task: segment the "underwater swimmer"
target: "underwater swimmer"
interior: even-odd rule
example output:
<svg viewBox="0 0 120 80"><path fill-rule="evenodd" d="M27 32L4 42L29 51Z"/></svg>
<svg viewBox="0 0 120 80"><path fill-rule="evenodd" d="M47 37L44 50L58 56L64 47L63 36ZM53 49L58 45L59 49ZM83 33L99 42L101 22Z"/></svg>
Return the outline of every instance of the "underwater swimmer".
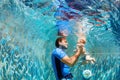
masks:
<svg viewBox="0 0 120 80"><path fill-rule="evenodd" d="M84 47L81 42L77 43L77 47L75 48L77 48L73 56L69 57L65 51L68 47L68 43L66 39L66 37L60 37L58 38L57 38L55 43L56 49L54 49L51 56L53 69L55 74L56 80L64 80L62 79L69 80L73 80L73 77L71 72L70 71L70 66L72 66L77 62L79 57L80 57L81 54L84 54L83 47Z"/></svg>

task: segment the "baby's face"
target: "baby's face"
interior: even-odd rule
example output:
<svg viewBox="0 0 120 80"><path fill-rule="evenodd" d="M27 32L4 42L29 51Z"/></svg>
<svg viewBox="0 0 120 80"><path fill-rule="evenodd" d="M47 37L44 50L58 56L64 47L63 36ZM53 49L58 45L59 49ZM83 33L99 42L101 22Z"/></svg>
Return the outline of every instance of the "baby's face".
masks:
<svg viewBox="0 0 120 80"><path fill-rule="evenodd" d="M84 39L80 39L79 41L78 39L78 44L81 44L79 43L85 44L86 42L86 40Z"/></svg>

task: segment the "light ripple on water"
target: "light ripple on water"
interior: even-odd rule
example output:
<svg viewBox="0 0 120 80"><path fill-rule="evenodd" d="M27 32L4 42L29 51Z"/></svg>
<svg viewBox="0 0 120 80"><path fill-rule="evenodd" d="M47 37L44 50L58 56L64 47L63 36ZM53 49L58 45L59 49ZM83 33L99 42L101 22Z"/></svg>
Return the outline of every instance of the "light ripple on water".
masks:
<svg viewBox="0 0 120 80"><path fill-rule="evenodd" d="M0 80L4 79L5 80L16 80L14 79L23 80L55 80L55 78L51 65L51 59L50 55L54 47L53 45L56 37L57 31L56 33L55 22L56 20L53 15L56 10L56 8L52 5L51 1L46 0L42 3L45 4L43 3L47 1L50 3L45 3L49 5L49 6L44 5L44 7L35 8L35 6L31 7L24 5L25 4L21 2L23 0L2 0L0 3L0 56ZM117 39L116 35L119 36L119 33L114 30L119 30L119 8L118 4L114 5L114 2L111 0L111 12L104 12L102 9L101 12L102 14L96 17L103 19L102 20L106 21L106 25L101 25L100 27L96 27L97 22L93 22L94 24L95 25L90 25L88 21L93 21L91 20L95 17L93 16L86 16L84 25L87 26L87 31L91 30L88 33L88 41L86 45L87 48L92 55L96 58L96 62L94 65L90 64L82 66L80 65L80 61L78 62L76 66L71 69L73 73L74 77L75 80L82 79L84 78L80 75L82 75L82 71L86 69L90 69L93 73L94 74L91 80L118 80L120 79L119 75L120 67L119 60L120 62L119 51L119 45L118 43L120 43ZM89 9L95 10L97 4L100 5L96 0L94 0L92 4L97 3L93 7L89 5ZM74 38L70 45L71 45L71 47L75 45L74 43L75 43L76 38L75 38L73 33L73 35L69 35ZM101 0L101 2L103 1L106 3L105 6L108 5L109 1L107 0L108 1ZM41 4L42 0L39 0L40 4ZM115 39L117 43L115 44ZM114 24L110 23L113 22ZM67 52L71 52L71 49L70 51Z"/></svg>

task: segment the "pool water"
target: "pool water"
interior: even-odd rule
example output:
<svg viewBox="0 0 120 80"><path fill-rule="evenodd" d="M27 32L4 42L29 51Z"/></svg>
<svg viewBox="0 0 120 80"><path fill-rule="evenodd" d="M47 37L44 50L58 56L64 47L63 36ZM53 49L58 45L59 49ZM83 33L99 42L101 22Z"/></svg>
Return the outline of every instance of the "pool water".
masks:
<svg viewBox="0 0 120 80"><path fill-rule="evenodd" d="M57 20L54 16L55 13L59 7L59 1L55 0L4 0L0 0L0 80L55 80L55 76L52 68L51 59L51 53L54 48L55 48L54 44L55 40L58 36L57 35L57 29L56 24ZM120 0L109 0L111 1L105 0L80 0L87 3L85 4L90 6L87 10L86 8L81 11L80 11L82 15L82 19L83 23L82 24L87 27L85 27L86 32L87 42L85 46L87 50L96 60L95 64L91 64L81 65L81 57L78 61L74 67L71 67L71 71L74 77L74 80L85 80L82 75L83 71L85 70L89 70L93 73L92 77L88 80L120 80L120 14ZM73 55L73 51L77 40L77 36L73 33L72 33L67 37L69 45L67 52L69 56ZM95 11L97 10L101 13L98 15L91 14L88 12ZM93 19L100 19L106 23L104 24L95 20ZM73 19L72 23L76 22ZM75 31L74 29L75 25L72 30ZM99 25L99 23L101 24L103 25Z"/></svg>

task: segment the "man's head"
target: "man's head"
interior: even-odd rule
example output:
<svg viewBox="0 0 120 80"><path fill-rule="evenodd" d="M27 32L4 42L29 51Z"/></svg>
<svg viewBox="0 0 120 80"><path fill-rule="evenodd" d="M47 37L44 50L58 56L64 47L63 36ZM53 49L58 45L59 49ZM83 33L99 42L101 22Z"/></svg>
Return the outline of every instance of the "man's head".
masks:
<svg viewBox="0 0 120 80"><path fill-rule="evenodd" d="M60 37L56 39L55 46L58 48L62 47L60 48L64 49L67 49L68 45L66 38L67 37Z"/></svg>

